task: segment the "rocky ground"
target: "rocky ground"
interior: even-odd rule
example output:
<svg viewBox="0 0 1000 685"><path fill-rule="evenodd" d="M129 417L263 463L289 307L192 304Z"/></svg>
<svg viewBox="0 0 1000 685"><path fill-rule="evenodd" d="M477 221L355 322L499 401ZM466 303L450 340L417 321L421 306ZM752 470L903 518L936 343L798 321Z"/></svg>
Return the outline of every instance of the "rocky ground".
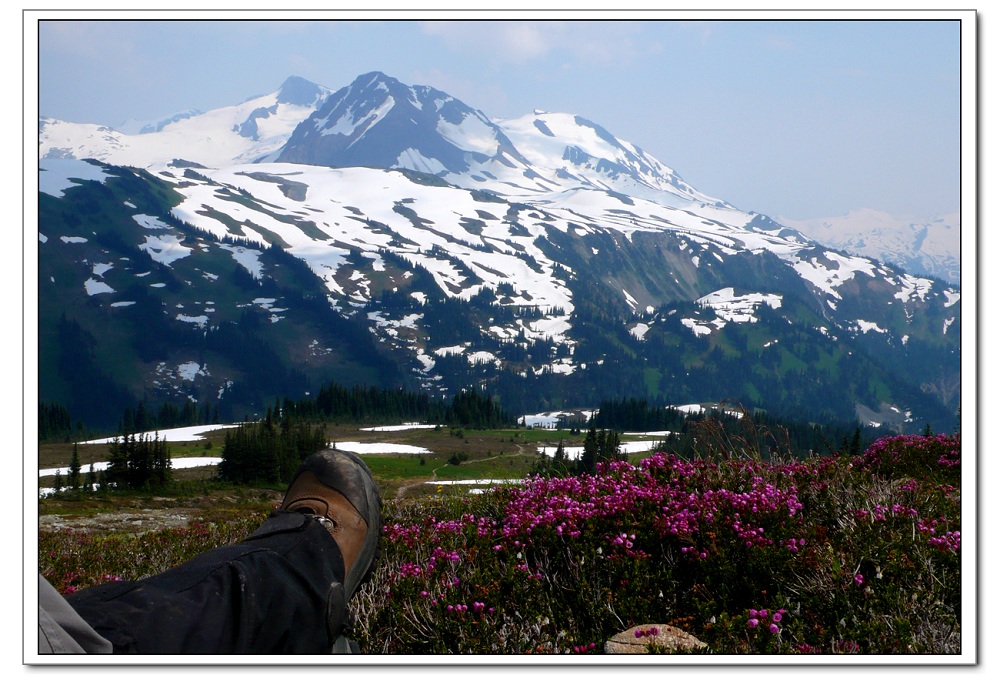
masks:
<svg viewBox="0 0 1000 685"><path fill-rule="evenodd" d="M231 509L242 501L268 502L276 507L280 504L281 493L263 489L243 491L238 495L215 494L198 496L174 497L156 497L139 500L123 499L116 500L103 511L96 511L92 502L82 502L77 510L71 501L49 502L42 500L39 504L38 531L66 531L141 532L186 526L195 521L213 517L213 513Z"/></svg>

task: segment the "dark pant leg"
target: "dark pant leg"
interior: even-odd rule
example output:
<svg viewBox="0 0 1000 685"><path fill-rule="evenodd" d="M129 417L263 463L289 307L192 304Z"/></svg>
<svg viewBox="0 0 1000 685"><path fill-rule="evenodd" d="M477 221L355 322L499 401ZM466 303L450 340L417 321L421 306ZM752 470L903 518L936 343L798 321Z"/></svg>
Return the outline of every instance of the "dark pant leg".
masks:
<svg viewBox="0 0 1000 685"><path fill-rule="evenodd" d="M296 512L276 511L245 542L206 552L173 569L136 582L117 582L86 589L66 598L85 621L114 645L114 652L147 654L308 653L329 652L333 638L328 627L328 600L333 590L342 591L344 568L341 552L328 531L318 521Z"/></svg>

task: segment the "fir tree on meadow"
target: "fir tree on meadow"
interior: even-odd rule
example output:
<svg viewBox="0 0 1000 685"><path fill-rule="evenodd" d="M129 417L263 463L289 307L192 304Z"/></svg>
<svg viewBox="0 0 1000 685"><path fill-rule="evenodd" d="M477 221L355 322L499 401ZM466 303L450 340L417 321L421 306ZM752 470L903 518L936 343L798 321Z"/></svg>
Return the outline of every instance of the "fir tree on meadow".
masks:
<svg viewBox="0 0 1000 685"><path fill-rule="evenodd" d="M218 472L219 479L228 482L246 484L267 484L286 483L291 479L303 459L309 455L328 446L324 426L312 427L304 421L294 418L291 411L269 407L264 420L254 423L247 423L227 432L224 442Z"/></svg>
<svg viewBox="0 0 1000 685"><path fill-rule="evenodd" d="M608 462L618 460L620 456L621 439L619 433L615 431L602 430L599 435L598 443L599 445L599 454L598 458L600 462Z"/></svg>
<svg viewBox="0 0 1000 685"><path fill-rule="evenodd" d="M566 458L563 440L560 438L553 460L552 468L556 475L566 475L568 472L568 467L566 462Z"/></svg>
<svg viewBox="0 0 1000 685"><path fill-rule="evenodd" d="M620 459L621 437L617 431L602 429L598 432L595 421L591 421L584 443L584 449L576 471L577 475L582 474L591 474L596 473L598 463L606 463Z"/></svg>
<svg viewBox="0 0 1000 685"><path fill-rule="evenodd" d="M146 488L163 488L172 481L171 462L169 446L165 440L160 440L157 433L152 439L143 434L135 435L125 432L120 438L111 442L109 448L109 465L104 475L106 484L111 487L135 489Z"/></svg>
<svg viewBox="0 0 1000 685"><path fill-rule="evenodd" d="M584 442L584 447L579 464L578 469L579 473L591 474L595 473L599 450L599 445L596 426L592 421Z"/></svg>
<svg viewBox="0 0 1000 685"><path fill-rule="evenodd" d="M549 457L543 450L531 473L544 478L559 478L569 475L571 470L566 457L564 443L561 438L552 457Z"/></svg>
<svg viewBox="0 0 1000 685"><path fill-rule="evenodd" d="M78 490L81 486L81 464L79 456L77 443L74 442L70 464L68 486L73 490Z"/></svg>

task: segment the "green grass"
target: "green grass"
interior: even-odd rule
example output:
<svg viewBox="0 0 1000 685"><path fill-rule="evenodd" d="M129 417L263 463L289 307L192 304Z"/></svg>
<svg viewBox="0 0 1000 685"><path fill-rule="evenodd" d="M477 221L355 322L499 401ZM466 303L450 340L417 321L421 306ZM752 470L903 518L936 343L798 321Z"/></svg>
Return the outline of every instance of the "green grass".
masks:
<svg viewBox="0 0 1000 685"><path fill-rule="evenodd" d="M659 369L653 368L646 368L644 371L644 384L648 394L651 396L655 396L659 391L660 384L663 374Z"/></svg>
<svg viewBox="0 0 1000 685"><path fill-rule="evenodd" d="M791 372L805 372L810 366L783 347L779 349L781 361L779 372L782 377L786 376Z"/></svg>
<svg viewBox="0 0 1000 685"><path fill-rule="evenodd" d="M556 443L561 439L568 441L576 437L582 443L583 436L573 436L569 430L553 430L530 428L517 428L519 429L475 430L465 431L466 437L496 437L512 444L519 443L523 444L536 443Z"/></svg>
<svg viewBox="0 0 1000 685"><path fill-rule="evenodd" d="M435 470L447 465L447 460L443 458L422 458L425 463L421 464L421 456L416 455L400 456L385 456L363 455L363 460L368 464L374 475L383 480L423 478L431 479Z"/></svg>
<svg viewBox="0 0 1000 685"><path fill-rule="evenodd" d="M511 456L501 455L496 457L475 461L465 461L455 465L448 462L436 472L437 480L457 480L495 478L503 479L518 478L524 478L530 471L536 460L522 456Z"/></svg>
<svg viewBox="0 0 1000 685"><path fill-rule="evenodd" d="M743 386L743 391L748 399L753 403L757 403L761 401L761 395L754 384L748 381Z"/></svg>
<svg viewBox="0 0 1000 685"><path fill-rule="evenodd" d="M499 455L478 460L465 460L456 465L449 463L449 458L436 457L432 458L424 457L422 465L420 455L404 456L390 456L362 455L363 460L367 463L376 478L386 481L401 479L406 480L417 478L435 479L442 480L447 479L497 477L502 478L523 478L530 470L535 461L522 456Z"/></svg>
<svg viewBox="0 0 1000 685"><path fill-rule="evenodd" d="M208 440L180 443L170 443L171 455L172 458L198 457L217 457L221 456L223 444L223 440Z"/></svg>

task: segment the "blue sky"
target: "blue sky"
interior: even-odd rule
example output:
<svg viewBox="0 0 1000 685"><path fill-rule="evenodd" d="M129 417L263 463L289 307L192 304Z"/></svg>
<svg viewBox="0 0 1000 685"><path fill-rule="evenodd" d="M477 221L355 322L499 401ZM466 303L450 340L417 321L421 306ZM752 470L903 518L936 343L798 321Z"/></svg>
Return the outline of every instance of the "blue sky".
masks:
<svg viewBox="0 0 1000 685"><path fill-rule="evenodd" d="M276 90L286 76L297 75L336 90L363 73L378 69L407 83L437 87L494 117L511 118L539 109L580 114L651 153L701 191L746 209L791 219L837 216L865 206L921 220L960 209L960 29L957 21L914 21L901 14L899 20L803 21L398 21L107 21L41 22L39 30L39 114L67 120L115 126L128 119L152 119L184 109L208 110Z"/></svg>

